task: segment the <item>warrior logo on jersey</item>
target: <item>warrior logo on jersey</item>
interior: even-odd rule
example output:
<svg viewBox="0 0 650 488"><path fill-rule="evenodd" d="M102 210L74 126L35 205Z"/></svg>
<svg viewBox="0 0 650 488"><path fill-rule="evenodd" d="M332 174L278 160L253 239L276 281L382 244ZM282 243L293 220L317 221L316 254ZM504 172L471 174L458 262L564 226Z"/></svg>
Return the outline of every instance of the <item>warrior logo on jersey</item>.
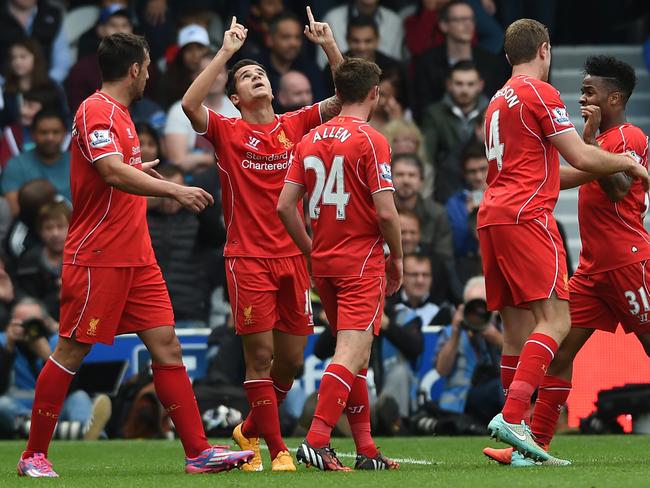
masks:
<svg viewBox="0 0 650 488"><path fill-rule="evenodd" d="M249 136L246 145L254 149L258 149L258 147L257 147L261 141L258 139L252 136Z"/></svg>
<svg viewBox="0 0 650 488"><path fill-rule="evenodd" d="M282 128L278 134L278 141L282 144L285 149L290 149L294 144L286 135L283 129Z"/></svg>
<svg viewBox="0 0 650 488"><path fill-rule="evenodd" d="M112 142L109 131L107 130L94 130L90 135L90 145L95 148L100 148L106 146Z"/></svg>
<svg viewBox="0 0 650 488"><path fill-rule="evenodd" d="M561 107L556 107L553 109L554 119L555 123L562 125L571 124L570 118L569 117L565 108Z"/></svg>
<svg viewBox="0 0 650 488"><path fill-rule="evenodd" d="M380 171L380 175L383 179L387 181L392 182L392 175L391 168L390 164L386 163L382 163L380 164L379 165Z"/></svg>

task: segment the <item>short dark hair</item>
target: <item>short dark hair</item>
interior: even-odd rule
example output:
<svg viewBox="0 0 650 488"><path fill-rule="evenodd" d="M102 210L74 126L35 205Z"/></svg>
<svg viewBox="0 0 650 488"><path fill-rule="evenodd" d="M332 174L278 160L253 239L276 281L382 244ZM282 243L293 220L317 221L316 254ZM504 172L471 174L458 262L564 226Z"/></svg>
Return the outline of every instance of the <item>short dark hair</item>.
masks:
<svg viewBox="0 0 650 488"><path fill-rule="evenodd" d="M55 219L61 217L65 218L68 223L71 221L71 210L69 205L64 201L54 201L46 203L39 209L37 219L37 229L40 231L46 221Z"/></svg>
<svg viewBox="0 0 650 488"><path fill-rule="evenodd" d="M543 24L535 20L523 18L513 22L506 30L504 37L504 49L509 61L512 66L514 66L531 61L535 58L540 45L545 42L550 43L549 33L547 27Z"/></svg>
<svg viewBox="0 0 650 488"><path fill-rule="evenodd" d="M433 264L432 260L430 256L426 254L418 252L412 252L414 253L409 253L405 254L403 258L403 261L405 264L407 259L413 259L418 262L427 262L432 268Z"/></svg>
<svg viewBox="0 0 650 488"><path fill-rule="evenodd" d="M284 11L277 15L270 21L269 26L269 33L272 35L276 33L278 29L279 24L287 20L293 21L302 27L302 23L300 19L297 15L290 11Z"/></svg>
<svg viewBox="0 0 650 488"><path fill-rule="evenodd" d="M463 149L460 160L461 162L461 167L464 171L466 167L467 162L471 159L487 159L485 149L485 145L477 141L470 141Z"/></svg>
<svg viewBox="0 0 650 488"><path fill-rule="evenodd" d="M59 107L61 103L59 92L52 86L41 86L43 87L32 88L23 94L23 99L29 101L41 102L42 108L50 108Z"/></svg>
<svg viewBox="0 0 650 488"><path fill-rule="evenodd" d="M128 75L129 70L134 63L142 65L149 50L148 44L144 37L135 34L125 33L117 33L106 37L102 40L97 51L98 57L98 62L103 82L109 82L118 80L123 78Z"/></svg>
<svg viewBox="0 0 650 488"><path fill-rule="evenodd" d="M351 30L355 28L365 28L369 27L372 28L376 37L380 37L379 28L377 23L373 17L361 15L357 15L350 18L347 25L346 35L346 39L349 38Z"/></svg>
<svg viewBox="0 0 650 488"><path fill-rule="evenodd" d="M254 65L259 67L266 71L263 65L256 61L251 59L246 58L241 60L237 62L232 66L228 72L228 79L226 85L226 93L229 97L234 94L236 94L236 81L235 76L237 71L242 68L250 65Z"/></svg>
<svg viewBox="0 0 650 488"><path fill-rule="evenodd" d="M351 57L346 59L335 69L334 78L334 82L340 99L342 103L359 103L364 101L373 87L378 86L381 75L381 69L373 62L358 58Z"/></svg>
<svg viewBox="0 0 650 488"><path fill-rule="evenodd" d="M636 76L634 68L627 63L610 56L600 55L587 57L584 66L584 73L591 76L605 78L606 83L612 88L612 91L618 91L622 93L624 98L624 104L629 99L636 85Z"/></svg>
<svg viewBox="0 0 650 488"><path fill-rule="evenodd" d="M392 157L392 166L394 167L399 162L403 162L410 165L415 166L418 170L420 174L420 178L423 178L424 174L424 165L420 158L414 153L400 153Z"/></svg>
<svg viewBox="0 0 650 488"><path fill-rule="evenodd" d="M448 22L450 10L455 6L460 5L465 5L473 10L472 6L465 0L452 0L441 8L439 11L438 17L440 21Z"/></svg>
<svg viewBox="0 0 650 488"><path fill-rule="evenodd" d="M473 61L469 60L461 60L452 65L447 76L450 80L454 72L459 71L476 71L479 77L482 78L480 73L476 65Z"/></svg>
<svg viewBox="0 0 650 488"><path fill-rule="evenodd" d="M40 122L45 119L56 118L61 122L64 127L66 126L66 121L62 113L58 110L51 108L45 108L37 112L32 121L31 130L34 131Z"/></svg>

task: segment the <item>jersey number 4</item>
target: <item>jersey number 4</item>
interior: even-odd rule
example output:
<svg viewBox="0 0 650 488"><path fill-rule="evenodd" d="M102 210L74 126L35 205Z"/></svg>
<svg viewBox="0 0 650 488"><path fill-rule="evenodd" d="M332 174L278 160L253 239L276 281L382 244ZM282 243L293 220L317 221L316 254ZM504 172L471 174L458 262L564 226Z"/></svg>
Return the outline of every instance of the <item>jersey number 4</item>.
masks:
<svg viewBox="0 0 650 488"><path fill-rule="evenodd" d="M314 188L309 200L309 211L311 219L318 219L320 214L320 205L336 205L336 220L345 220L346 216L346 208L351 194L345 192L344 173L344 156L337 155L333 159L329 174L326 174L326 168L322 160L315 156L307 156L304 160L304 164L305 170L309 169L314 171L316 178Z"/></svg>
<svg viewBox="0 0 650 488"><path fill-rule="evenodd" d="M490 120L487 157L488 157L488 161L496 160L498 170L501 171L503 163L504 144L500 142L499 123L499 110L495 110L492 115Z"/></svg>

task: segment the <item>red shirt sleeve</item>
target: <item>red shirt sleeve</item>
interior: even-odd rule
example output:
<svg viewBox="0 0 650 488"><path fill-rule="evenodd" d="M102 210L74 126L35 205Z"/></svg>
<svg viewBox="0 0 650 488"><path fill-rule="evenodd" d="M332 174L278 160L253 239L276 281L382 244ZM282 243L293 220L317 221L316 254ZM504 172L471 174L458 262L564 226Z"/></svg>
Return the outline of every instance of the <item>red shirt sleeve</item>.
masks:
<svg viewBox="0 0 650 488"><path fill-rule="evenodd" d="M537 81L537 80L532 81L526 80L531 89L531 95L528 99L531 110L537 119L541 127L545 137L551 137L574 129L565 105L560 96L559 92L549 84Z"/></svg>
<svg viewBox="0 0 650 488"><path fill-rule="evenodd" d="M220 141L228 137L228 128L234 128L235 122L239 119L225 117L204 106L208 113L208 117L207 130L204 132L197 132L197 134L206 138L213 146L215 150L218 150Z"/></svg>
<svg viewBox="0 0 650 488"><path fill-rule="evenodd" d="M301 151L302 144L300 143L295 146L294 150L291 156L289 167L285 178L285 182L293 183L298 185L305 186L305 177L304 166L302 158Z"/></svg>
<svg viewBox="0 0 650 488"><path fill-rule="evenodd" d="M312 105L307 106L295 111L286 113L281 116L283 123L291 126L293 132L301 137L306 134L314 128L322 124L322 120L320 110L320 103L316 103Z"/></svg>
<svg viewBox="0 0 650 488"><path fill-rule="evenodd" d="M391 151L390 146L386 138L368 126L361 126L360 131L366 135L367 150L364 151L365 156L366 182L371 194L381 191L386 190L394 191L392 180L391 165Z"/></svg>
<svg viewBox="0 0 650 488"><path fill-rule="evenodd" d="M115 107L107 103L97 102L93 103L85 102L81 110L78 127L81 137L78 139L83 146L83 152L88 155L88 159L93 163L104 157L115 154L124 157L123 152L114 123L115 112Z"/></svg>

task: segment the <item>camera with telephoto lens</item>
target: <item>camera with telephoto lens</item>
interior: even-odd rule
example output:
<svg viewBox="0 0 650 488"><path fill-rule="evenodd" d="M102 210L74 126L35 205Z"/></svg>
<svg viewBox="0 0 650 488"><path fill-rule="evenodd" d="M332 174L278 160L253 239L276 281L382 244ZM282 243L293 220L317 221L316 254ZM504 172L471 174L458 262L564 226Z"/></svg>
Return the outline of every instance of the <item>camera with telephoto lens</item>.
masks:
<svg viewBox="0 0 650 488"><path fill-rule="evenodd" d="M491 324L492 313L488 310L487 303L484 299L476 298L466 302L464 305L462 327L468 330L479 333L484 331Z"/></svg>
<svg viewBox="0 0 650 488"><path fill-rule="evenodd" d="M23 321L21 325L24 331L26 339L29 341L33 341L42 337L48 337L50 334L46 324L42 319L36 318L31 318Z"/></svg>

